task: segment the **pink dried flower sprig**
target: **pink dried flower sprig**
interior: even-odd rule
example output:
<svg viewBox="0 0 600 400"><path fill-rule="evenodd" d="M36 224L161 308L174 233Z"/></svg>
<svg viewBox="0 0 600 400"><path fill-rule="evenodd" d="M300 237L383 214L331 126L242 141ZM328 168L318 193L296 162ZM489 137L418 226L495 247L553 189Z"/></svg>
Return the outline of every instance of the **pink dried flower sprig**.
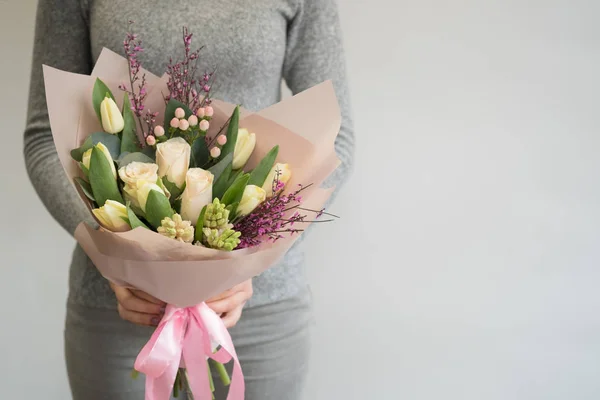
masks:
<svg viewBox="0 0 600 400"><path fill-rule="evenodd" d="M145 74L140 75L142 65L139 60L139 56L144 50L142 46L142 42L138 35L132 32L128 32L126 38L123 42L124 51L128 61L129 75L129 89L125 83L119 84L119 89L127 93L131 102L131 108L138 119L138 122L142 131L142 142L148 143L147 137L151 135L155 126L158 113L145 108L145 101L148 93L146 87L147 83ZM133 21L129 21L129 25L133 25Z"/></svg>
<svg viewBox="0 0 600 400"><path fill-rule="evenodd" d="M302 201L301 192L312 185L302 186L301 184L295 191L286 195L282 192L284 185L277 177L274 181L274 191L276 195L262 203L251 213L234 223L234 229L241 233L239 248L246 248L260 245L263 241L268 240L274 242L280 239L284 238L284 234L292 235L303 231L303 229L299 229L292 227L296 224L314 222L330 222L334 219L318 221L306 221L307 215L301 214L298 210L315 213L317 216L324 213L324 210L317 211L303 208L301 207ZM286 214L290 211L296 209L292 216L286 218ZM329 213L333 217L337 217Z"/></svg>
<svg viewBox="0 0 600 400"><path fill-rule="evenodd" d="M192 52L191 47L193 34L189 33L188 29L184 26L183 31L184 53L183 60L174 61L170 58L166 73L169 77L167 84L169 92L165 97L165 103L172 99L177 100L186 105L195 112L200 108L210 104L210 95L215 75L215 71L211 72L206 72L200 77L197 76L198 70L198 63L199 57L202 47Z"/></svg>

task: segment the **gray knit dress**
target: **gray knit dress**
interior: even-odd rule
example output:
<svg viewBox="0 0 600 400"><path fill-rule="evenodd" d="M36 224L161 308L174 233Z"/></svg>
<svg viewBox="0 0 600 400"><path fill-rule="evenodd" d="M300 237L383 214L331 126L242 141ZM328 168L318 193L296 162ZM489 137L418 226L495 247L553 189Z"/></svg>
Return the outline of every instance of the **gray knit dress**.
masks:
<svg viewBox="0 0 600 400"><path fill-rule="evenodd" d="M201 55L203 64L207 69L218 65L218 83L213 97L240 104L251 110L260 110L280 100L282 78L294 94L328 79L333 80L343 116L342 129L336 141L336 151L343 162L329 182L339 186L348 174L352 163L354 143L338 14L334 0L222 0L218 2L169 0L39 0L27 125L25 133L25 157L29 176L37 192L50 213L71 235L81 221L90 221L91 217L68 181L59 161L53 144L45 99L42 64L77 73L88 74L104 46L122 55L122 42L130 20L136 21L136 31L144 41L143 66L159 76L164 72L168 58L181 48L181 29L185 24L193 33L196 44L205 46ZM231 330L246 378L248 400L269 399L299 399L305 373L309 347L310 297L305 279L302 245L294 247L280 264L253 279L254 294L237 326ZM136 355L152 333L152 329L136 326L118 318L114 293L78 245L74 251L71 265L65 343L68 372L74 399L143 399L143 377L132 382L129 373Z"/></svg>

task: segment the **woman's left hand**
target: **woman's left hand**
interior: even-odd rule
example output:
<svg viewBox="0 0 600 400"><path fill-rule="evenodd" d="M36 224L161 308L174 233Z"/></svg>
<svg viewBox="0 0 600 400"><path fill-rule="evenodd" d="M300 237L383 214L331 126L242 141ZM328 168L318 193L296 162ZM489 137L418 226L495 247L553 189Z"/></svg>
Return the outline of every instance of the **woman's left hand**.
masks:
<svg viewBox="0 0 600 400"><path fill-rule="evenodd" d="M250 299L253 293L252 280L250 279L219 295L206 301L206 304L216 313L220 315L226 327L230 328L236 325L242 314L242 310L247 301Z"/></svg>

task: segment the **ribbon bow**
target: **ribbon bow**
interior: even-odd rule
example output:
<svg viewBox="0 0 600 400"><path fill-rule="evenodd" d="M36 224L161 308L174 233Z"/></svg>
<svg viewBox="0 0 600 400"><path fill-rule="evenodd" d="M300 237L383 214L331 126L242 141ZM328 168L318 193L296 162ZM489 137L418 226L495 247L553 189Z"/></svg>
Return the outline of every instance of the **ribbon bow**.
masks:
<svg viewBox="0 0 600 400"><path fill-rule="evenodd" d="M162 320L148 342L140 352L135 362L135 370L146 374L146 400L168 400L170 396L181 361L183 360L188 373L188 380L194 399L211 399L212 395L208 375L207 357L221 363L227 363L233 358L234 366L227 400L243 400L245 387L241 367L230 336L219 316L204 303L192 307L180 308L168 305ZM218 352L213 353L213 343L222 346Z"/></svg>

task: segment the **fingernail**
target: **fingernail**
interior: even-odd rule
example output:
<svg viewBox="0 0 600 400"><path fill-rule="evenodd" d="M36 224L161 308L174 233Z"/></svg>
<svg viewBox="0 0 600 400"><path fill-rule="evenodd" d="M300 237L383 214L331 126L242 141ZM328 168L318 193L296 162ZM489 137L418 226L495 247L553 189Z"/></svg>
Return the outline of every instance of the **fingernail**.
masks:
<svg viewBox="0 0 600 400"><path fill-rule="evenodd" d="M154 317L151 319L151 323L154 325L158 325L159 321L159 318L158 317Z"/></svg>
<svg viewBox="0 0 600 400"><path fill-rule="evenodd" d="M160 311L163 315L164 314L166 310L166 306L162 306L160 309Z"/></svg>

